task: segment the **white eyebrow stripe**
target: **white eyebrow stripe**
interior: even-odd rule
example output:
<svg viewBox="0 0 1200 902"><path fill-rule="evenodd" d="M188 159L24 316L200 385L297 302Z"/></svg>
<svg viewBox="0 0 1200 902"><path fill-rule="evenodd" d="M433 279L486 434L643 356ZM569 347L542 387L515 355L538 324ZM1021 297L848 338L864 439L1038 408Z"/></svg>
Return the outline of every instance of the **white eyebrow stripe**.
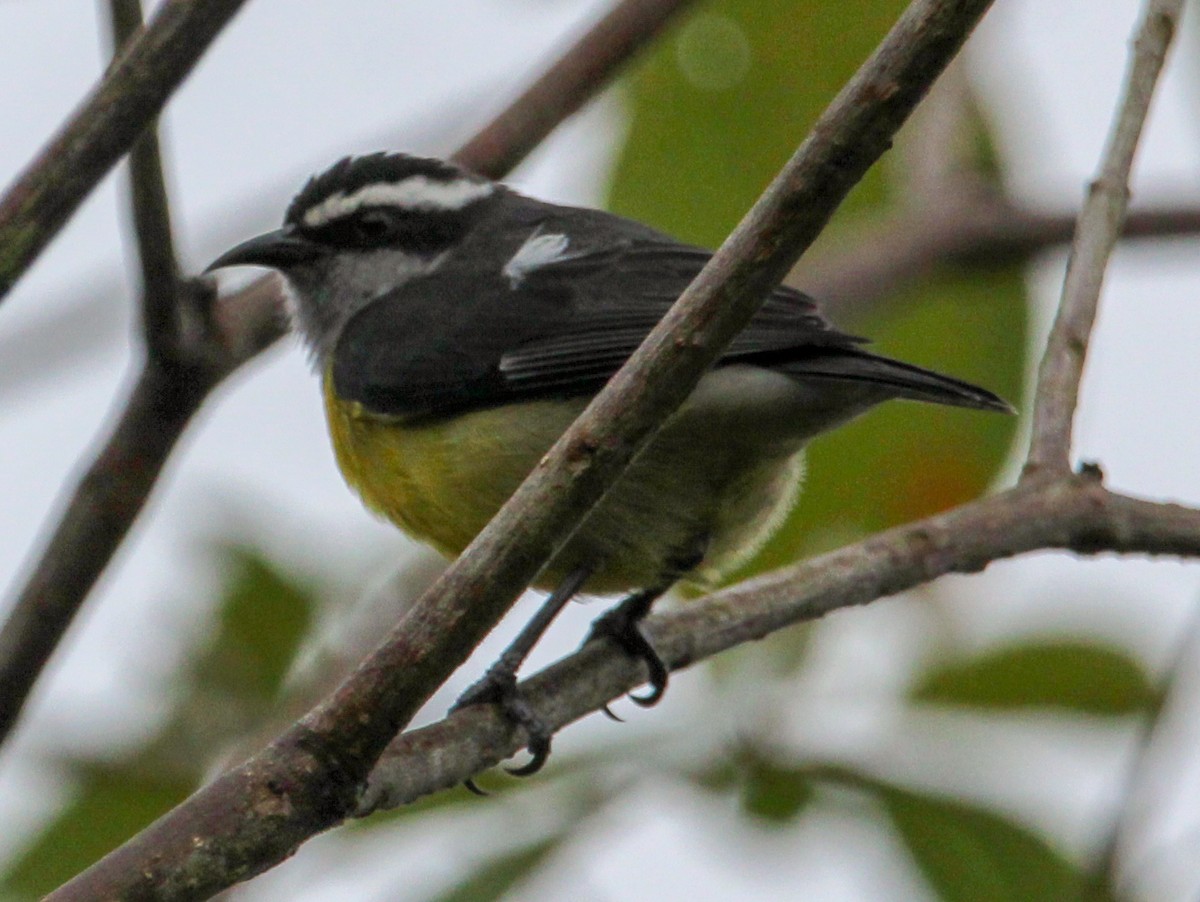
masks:
<svg viewBox="0 0 1200 902"><path fill-rule="evenodd" d="M367 185L349 194L339 191L304 212L303 219L306 226L315 228L352 213L365 206L392 206L413 210L458 210L477 200L492 194L495 188L491 183L463 178L446 181L432 179L423 175L416 175L394 183L381 182Z"/></svg>
<svg viewBox="0 0 1200 902"><path fill-rule="evenodd" d="M543 233L535 230L525 241L503 268L503 275L508 278L511 288L515 290L529 273L540 268L569 259L573 256L565 253L570 243L569 239L564 233Z"/></svg>

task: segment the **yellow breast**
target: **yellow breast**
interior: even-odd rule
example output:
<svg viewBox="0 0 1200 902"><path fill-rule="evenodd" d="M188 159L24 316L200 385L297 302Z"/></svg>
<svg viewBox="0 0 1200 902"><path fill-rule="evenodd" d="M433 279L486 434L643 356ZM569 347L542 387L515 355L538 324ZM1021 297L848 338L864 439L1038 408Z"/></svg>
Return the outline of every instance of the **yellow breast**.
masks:
<svg viewBox="0 0 1200 902"><path fill-rule="evenodd" d="M655 585L681 558L705 548L704 562L685 578L700 585L711 585L749 556L776 529L794 500L804 470L798 444L770 454L759 447L755 432L689 416L686 410L663 429L598 505L541 574L536 584L547 589L580 564L594 568L587 589L600 594ZM522 402L435 420L408 422L384 419L333 395L331 378L324 379L324 394L333 447L343 474L368 507L450 558L458 555L482 529L587 403L585 399Z"/></svg>
<svg viewBox="0 0 1200 902"><path fill-rule="evenodd" d="M443 419L407 423L384 419L364 411L359 404L335 398L330 377L324 379L325 406L334 450L343 475L371 509L447 556L457 556L486 524L582 408L584 403L536 402L520 405L519 412L503 406Z"/></svg>

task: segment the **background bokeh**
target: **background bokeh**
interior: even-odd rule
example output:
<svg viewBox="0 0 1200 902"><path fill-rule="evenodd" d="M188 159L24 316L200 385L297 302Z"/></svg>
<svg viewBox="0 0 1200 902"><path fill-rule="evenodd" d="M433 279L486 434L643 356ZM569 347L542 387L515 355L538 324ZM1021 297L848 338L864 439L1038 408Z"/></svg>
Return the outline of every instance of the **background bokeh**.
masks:
<svg viewBox="0 0 1200 902"><path fill-rule="evenodd" d="M1183 656L1164 709L1163 679L1194 626L1199 583L1196 565L1037 554L825 619L683 673L654 712L618 705L626 725L592 717L560 736L548 771L525 783L488 775L486 802L456 791L317 839L281 867L234 892L248 899L690 899L1063 899L1088 879L1119 821L1118 886L1100 879L1097 896L1182 901L1200 894L1199 650ZM265 737L362 650L436 568L438 562L362 510L335 471L305 355L287 340L221 388L186 436L150 506L48 670L0 767L0 898L33 899L136 830L219 766ZM391 148L446 155L607 4L574 0L291 2L252 0L168 107L162 132L182 256L196 270L233 242L274 225L302 180L341 155ZM701 3L626 78L558 130L510 180L537 197L611 207L701 244L719 243L905 4L896 0ZM137 291L119 173L105 182L6 301L0 321L0 571L14 594L64 490L107 422L134 368ZM995 181L1019 203L1054 212L1077 206L1106 134L1139 5L1131 0L998 0L953 79L971 89L952 162ZM1195 414L1200 279L1195 238L1122 244L1108 278L1077 426L1078 457L1100 462L1115 489L1200 504L1200 419ZM970 498L1013 477L1027 422L896 403L812 447L807 490L787 529L753 567L775 566ZM872 336L880 350L982 383L1028 409L1028 387L1065 264L1061 247L1024 264L941 268L862 309L849 298L826 299L840 326ZM8 0L0 5L0 173L17 173L105 67L104 13L85 0ZM1200 204L1196 10L1192 10L1156 102L1137 166L1133 204ZM903 204L939 201L920 192L921 121L854 193L814 255L873 250L860 236ZM435 718L495 654L536 600L529 597L426 711ZM574 604L534 657L539 666L573 648L600 606Z"/></svg>

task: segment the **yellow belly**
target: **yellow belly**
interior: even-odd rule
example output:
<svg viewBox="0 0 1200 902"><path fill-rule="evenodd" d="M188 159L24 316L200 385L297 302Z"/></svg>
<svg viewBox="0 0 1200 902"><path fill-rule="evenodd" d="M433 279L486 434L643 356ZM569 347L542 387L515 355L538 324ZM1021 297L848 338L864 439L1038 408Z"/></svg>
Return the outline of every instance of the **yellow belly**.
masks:
<svg viewBox="0 0 1200 902"><path fill-rule="evenodd" d="M591 592L613 592L656 584L679 556L688 554L703 540L706 551L702 564L687 577L695 583L710 584L758 549L791 507L803 470L799 447L768 457L729 443L701 442L685 421L677 417L636 461L539 577L538 586L551 587L576 566L587 565L596 570L586 587ZM335 399L328 377L324 383L327 416L335 453L344 476L371 509L450 558L460 554L585 406L586 400L528 402L411 424L385 420L364 412L358 404Z"/></svg>

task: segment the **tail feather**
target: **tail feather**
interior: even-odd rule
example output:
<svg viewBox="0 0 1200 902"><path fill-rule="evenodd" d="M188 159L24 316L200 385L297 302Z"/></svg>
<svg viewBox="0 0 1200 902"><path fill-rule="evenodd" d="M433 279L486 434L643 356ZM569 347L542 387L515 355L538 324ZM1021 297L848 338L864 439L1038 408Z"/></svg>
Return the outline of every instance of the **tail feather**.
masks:
<svg viewBox="0 0 1200 902"><path fill-rule="evenodd" d="M1009 413L1016 412L1011 405L992 392L964 381L859 349L840 348L835 352L818 354L809 358L789 361L778 368L785 373L802 379L825 378L871 384L887 390L894 397L947 405Z"/></svg>

